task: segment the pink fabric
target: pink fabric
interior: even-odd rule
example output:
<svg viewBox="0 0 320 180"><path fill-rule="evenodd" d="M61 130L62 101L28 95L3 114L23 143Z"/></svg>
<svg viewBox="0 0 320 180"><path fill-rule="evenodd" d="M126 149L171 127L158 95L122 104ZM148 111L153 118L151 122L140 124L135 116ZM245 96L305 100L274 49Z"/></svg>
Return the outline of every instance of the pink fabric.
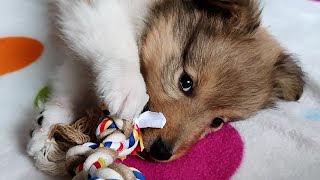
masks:
<svg viewBox="0 0 320 180"><path fill-rule="evenodd" d="M168 163L159 163L144 161L136 157L128 157L123 163L129 166L137 168L145 175L147 180L159 180L168 179L181 180L185 179L192 180L202 179L221 180L230 179L240 165L242 160L244 148L243 142L238 132L230 125L224 125L226 126L216 133L212 133L192 147L188 154L178 160Z"/></svg>

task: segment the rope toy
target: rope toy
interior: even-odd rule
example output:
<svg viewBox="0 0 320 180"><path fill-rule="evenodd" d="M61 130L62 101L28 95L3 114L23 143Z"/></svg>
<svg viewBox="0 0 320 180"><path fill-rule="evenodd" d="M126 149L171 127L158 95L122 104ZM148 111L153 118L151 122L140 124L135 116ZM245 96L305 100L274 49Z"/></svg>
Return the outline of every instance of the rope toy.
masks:
<svg viewBox="0 0 320 180"><path fill-rule="evenodd" d="M143 174L138 170L134 168L130 168L120 163L114 161L119 158L122 160L128 155L135 155L144 149L140 128L163 128L166 123L166 120L162 113L150 112L148 111L141 114L137 119L129 120L113 119L104 104L100 108L96 107L86 110L83 117L71 125L57 124L53 125L49 133L47 142L42 150L34 156L35 162L35 166L40 170L50 175L57 176L63 176L68 173L72 175L74 180L103 180L107 179L144 180ZM49 97L50 91L50 87L44 87L38 94L34 102L35 107L41 112L45 103Z"/></svg>
<svg viewBox="0 0 320 180"><path fill-rule="evenodd" d="M118 158L124 159L128 155L135 155L144 149L142 141L141 131L137 124L133 124L125 120L119 120L121 119L114 120L108 115L108 111L104 108L103 112L108 116L101 122L96 130L96 137L100 144L92 143L91 142L81 145L73 147L66 153L66 163L68 172L74 177L73 180L81 180L86 179L90 180L117 179L121 180L124 179L129 179L144 180L145 178L143 174L138 170L134 168L129 168L121 164L115 163L113 162ZM130 129L133 132L129 133ZM131 128L129 128L130 124Z"/></svg>

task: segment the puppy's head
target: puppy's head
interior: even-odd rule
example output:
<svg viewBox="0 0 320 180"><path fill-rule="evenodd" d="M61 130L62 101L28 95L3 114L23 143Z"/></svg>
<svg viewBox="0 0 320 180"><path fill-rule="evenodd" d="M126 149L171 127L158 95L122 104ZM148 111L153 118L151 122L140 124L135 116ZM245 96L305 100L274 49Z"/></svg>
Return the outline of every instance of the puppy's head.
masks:
<svg viewBox="0 0 320 180"><path fill-rule="evenodd" d="M164 129L146 129L144 133L145 144L152 157L159 160L172 160L184 154L195 142L208 133L219 129L224 122L246 118L261 109L272 106L276 99L292 101L298 100L302 93L304 84L301 70L296 63L260 25L260 11L257 3L250 0L181 0L177 1L161 0L152 9L145 33L141 41L141 50L142 72L145 79L150 100L148 106L149 110L162 112L167 117L167 123Z"/></svg>

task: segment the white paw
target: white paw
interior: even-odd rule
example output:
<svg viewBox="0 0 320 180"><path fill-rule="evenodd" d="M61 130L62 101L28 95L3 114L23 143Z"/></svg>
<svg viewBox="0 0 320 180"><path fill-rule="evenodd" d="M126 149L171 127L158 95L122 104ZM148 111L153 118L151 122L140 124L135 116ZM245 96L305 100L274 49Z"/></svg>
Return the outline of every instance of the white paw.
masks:
<svg viewBox="0 0 320 180"><path fill-rule="evenodd" d="M46 153L46 149L50 144L51 139L49 139L49 134L51 126L55 124L61 123L68 124L72 122L72 114L70 110L71 109L66 106L66 102L64 105L60 102L55 102L54 104L50 105L46 104L46 110L39 113L35 118L33 122L33 127L34 127L31 133L31 139L28 144L27 147L27 153L31 156L36 156L40 153L42 154Z"/></svg>
<svg viewBox="0 0 320 180"><path fill-rule="evenodd" d="M27 153L31 156L35 156L39 153L44 152L46 143L48 142L48 135L50 127L42 127L43 123L44 117L42 113L40 113L35 119L33 122L34 126L34 128L31 133L31 139L28 144L27 147Z"/></svg>
<svg viewBox="0 0 320 180"><path fill-rule="evenodd" d="M121 73L117 76L115 72L112 76L107 76L107 79L104 79L105 85L102 90L104 99L104 103L106 103L112 116L115 115L119 118L125 119L129 119L138 116L142 111L144 107L147 103L150 98L146 92L146 88L144 80L142 76L139 72L137 73L129 73L128 72L121 74Z"/></svg>

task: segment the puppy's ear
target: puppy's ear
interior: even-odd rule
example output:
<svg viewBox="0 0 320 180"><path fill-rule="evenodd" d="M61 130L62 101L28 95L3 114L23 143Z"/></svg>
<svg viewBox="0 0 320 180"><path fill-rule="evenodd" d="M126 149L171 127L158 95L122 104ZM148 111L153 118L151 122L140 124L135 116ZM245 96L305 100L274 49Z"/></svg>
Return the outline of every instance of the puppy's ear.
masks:
<svg viewBox="0 0 320 180"><path fill-rule="evenodd" d="M305 84L304 79L304 75L301 69L297 63L293 58L292 56L283 52L279 56L274 66L274 73L273 71L274 79L274 92L276 97L283 100L291 101L295 101L299 100L303 92L304 84Z"/></svg>
<svg viewBox="0 0 320 180"><path fill-rule="evenodd" d="M255 31L260 25L260 18L261 10L259 7L259 0L192 0L201 10L206 10L212 14L220 16L224 19L229 20L230 25L236 29L245 33L250 33Z"/></svg>

